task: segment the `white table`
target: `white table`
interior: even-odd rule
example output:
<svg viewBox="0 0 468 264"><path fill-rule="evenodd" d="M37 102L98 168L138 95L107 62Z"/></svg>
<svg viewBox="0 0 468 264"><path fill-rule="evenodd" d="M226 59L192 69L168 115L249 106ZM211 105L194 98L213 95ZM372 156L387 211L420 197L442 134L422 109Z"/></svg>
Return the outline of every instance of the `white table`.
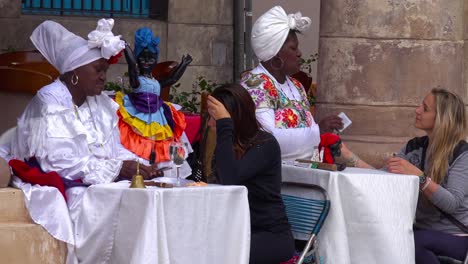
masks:
<svg viewBox="0 0 468 264"><path fill-rule="evenodd" d="M85 263L182 263L224 263L231 264L248 263L250 248L250 216L246 188L241 186L224 186L212 185L205 187L189 187L166 189L154 187L145 189L128 189L128 183L115 183L111 184L90 186L83 197L83 208L79 213L77 224L75 228L76 252L79 259Z"/></svg>
<svg viewBox="0 0 468 264"><path fill-rule="evenodd" d="M330 196L331 206L328 217L319 235L319 251L324 258L326 263L341 264L411 264L415 264L413 231L412 227L415 215L418 196L419 180L414 176L391 174L384 171L352 168L348 168L341 172L331 172L322 170L302 168L289 165L283 165L282 173L283 181L315 184L324 187Z"/></svg>

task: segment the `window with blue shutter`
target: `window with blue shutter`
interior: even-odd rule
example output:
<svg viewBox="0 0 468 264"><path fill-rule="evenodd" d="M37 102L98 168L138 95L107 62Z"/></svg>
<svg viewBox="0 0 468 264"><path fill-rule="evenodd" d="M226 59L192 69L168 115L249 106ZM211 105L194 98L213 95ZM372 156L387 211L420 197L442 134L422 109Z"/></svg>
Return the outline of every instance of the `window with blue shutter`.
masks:
<svg viewBox="0 0 468 264"><path fill-rule="evenodd" d="M167 20L167 12L168 0L22 0L22 14L47 15L63 15L86 16L113 17L155 18L156 19Z"/></svg>

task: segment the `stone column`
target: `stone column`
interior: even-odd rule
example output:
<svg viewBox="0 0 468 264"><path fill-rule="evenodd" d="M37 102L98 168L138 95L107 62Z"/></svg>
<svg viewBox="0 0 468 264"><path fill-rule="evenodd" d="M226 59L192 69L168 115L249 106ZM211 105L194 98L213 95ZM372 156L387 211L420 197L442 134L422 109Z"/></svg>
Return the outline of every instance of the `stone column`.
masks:
<svg viewBox="0 0 468 264"><path fill-rule="evenodd" d="M444 1L402 0L327 0L321 2L321 13L318 76L318 119L328 114L345 112L354 123L341 135L345 143L363 159L378 167L382 166L382 159L390 153L398 151L409 138L424 134L414 128L414 111L431 88L440 86L460 94L467 101L466 84L464 80L464 64L467 58L464 52L464 32L468 32L464 25L465 4L467 0Z"/></svg>
<svg viewBox="0 0 468 264"><path fill-rule="evenodd" d="M198 76L202 76L217 83L223 83L232 81L233 69L233 2L229 0L194 0L192 1L180 0L169 1L167 59L170 60L180 61L183 54L189 53L193 57L193 61L180 81L182 90L188 91L192 89L192 85Z"/></svg>

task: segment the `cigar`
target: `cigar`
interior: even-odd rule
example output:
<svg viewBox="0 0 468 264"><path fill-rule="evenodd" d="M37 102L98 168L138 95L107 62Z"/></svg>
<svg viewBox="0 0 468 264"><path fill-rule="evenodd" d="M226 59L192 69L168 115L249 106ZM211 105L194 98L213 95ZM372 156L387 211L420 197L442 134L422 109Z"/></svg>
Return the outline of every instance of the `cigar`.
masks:
<svg viewBox="0 0 468 264"><path fill-rule="evenodd" d="M319 162L303 159L296 159L296 162L305 163L311 164L310 168L314 168L331 171L337 171L337 165L335 164L331 164Z"/></svg>
<svg viewBox="0 0 468 264"><path fill-rule="evenodd" d="M162 188L173 188L173 184L169 183L161 182L145 181L145 186L154 186Z"/></svg>

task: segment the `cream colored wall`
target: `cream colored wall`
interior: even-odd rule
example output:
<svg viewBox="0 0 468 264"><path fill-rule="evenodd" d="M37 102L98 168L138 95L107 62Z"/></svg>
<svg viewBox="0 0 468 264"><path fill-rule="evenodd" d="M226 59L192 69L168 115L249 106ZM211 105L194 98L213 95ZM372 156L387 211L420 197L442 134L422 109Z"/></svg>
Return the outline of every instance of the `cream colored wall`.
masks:
<svg viewBox="0 0 468 264"><path fill-rule="evenodd" d="M299 0L252 0L253 24L257 18L272 7L276 5L282 6L288 14L300 11L302 15L310 17L312 21L312 26L305 32L299 36L300 46L304 58L308 57L311 54L318 53L320 12L320 0L311 0L307 1ZM316 78L316 64L314 64L312 74L315 82Z"/></svg>

